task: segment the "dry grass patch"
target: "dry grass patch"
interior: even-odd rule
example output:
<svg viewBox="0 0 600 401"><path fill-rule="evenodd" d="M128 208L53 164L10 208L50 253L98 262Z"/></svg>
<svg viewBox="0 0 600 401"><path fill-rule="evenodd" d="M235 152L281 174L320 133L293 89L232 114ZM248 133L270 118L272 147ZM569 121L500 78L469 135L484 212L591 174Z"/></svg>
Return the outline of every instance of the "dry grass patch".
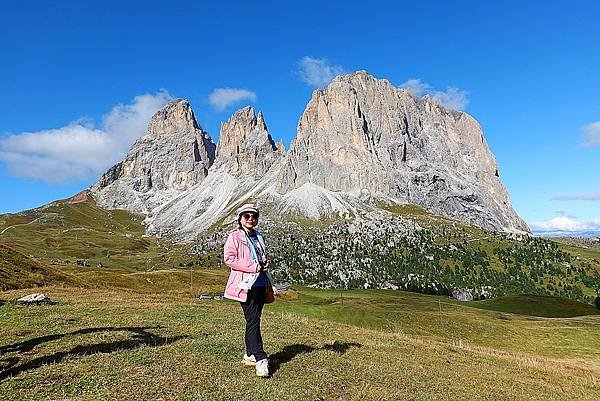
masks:
<svg viewBox="0 0 600 401"><path fill-rule="evenodd" d="M480 345L431 334L426 336L358 326L305 315L299 300L278 302L266 307L263 324L266 349L271 357L272 379L262 380L240 362L243 351L243 319L238 303L226 301L199 302L177 293L160 294L94 289L47 288L45 292L59 302L54 306L20 307L9 302L0 307L0 323L6 332L0 341L0 370L5 375L0 382L0 400L62 399L75 400L91 399L236 400L272 399L277 400L452 400L457 399L498 400L595 400L599 376L596 358L561 358ZM0 292L3 300L14 299L28 291ZM473 316L484 316L491 312L472 310ZM497 320L508 329L515 321Z"/></svg>

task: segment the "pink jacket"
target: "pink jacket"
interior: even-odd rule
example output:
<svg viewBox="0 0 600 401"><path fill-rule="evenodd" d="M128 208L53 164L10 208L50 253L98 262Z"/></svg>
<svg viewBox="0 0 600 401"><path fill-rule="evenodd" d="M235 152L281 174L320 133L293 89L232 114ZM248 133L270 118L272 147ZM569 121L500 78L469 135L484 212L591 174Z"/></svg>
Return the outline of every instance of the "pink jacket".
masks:
<svg viewBox="0 0 600 401"><path fill-rule="evenodd" d="M257 272L259 266L253 259L247 237L241 229L235 229L229 233L227 240L224 247L224 261L231 270L226 287L224 295L226 298L243 302L247 301L247 290L237 287L243 280L245 274L253 274Z"/></svg>

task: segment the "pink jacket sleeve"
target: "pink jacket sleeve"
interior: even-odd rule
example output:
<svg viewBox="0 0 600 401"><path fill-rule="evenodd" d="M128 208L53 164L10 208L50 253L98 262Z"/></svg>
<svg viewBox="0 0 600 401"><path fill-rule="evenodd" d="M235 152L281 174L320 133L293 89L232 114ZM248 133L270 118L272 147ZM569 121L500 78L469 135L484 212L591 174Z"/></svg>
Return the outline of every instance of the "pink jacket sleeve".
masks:
<svg viewBox="0 0 600 401"><path fill-rule="evenodd" d="M236 238L234 233L230 233L224 247L224 263L233 270L249 273L256 273L257 269L257 265L251 258L248 251L248 255L244 255L240 248L244 245Z"/></svg>

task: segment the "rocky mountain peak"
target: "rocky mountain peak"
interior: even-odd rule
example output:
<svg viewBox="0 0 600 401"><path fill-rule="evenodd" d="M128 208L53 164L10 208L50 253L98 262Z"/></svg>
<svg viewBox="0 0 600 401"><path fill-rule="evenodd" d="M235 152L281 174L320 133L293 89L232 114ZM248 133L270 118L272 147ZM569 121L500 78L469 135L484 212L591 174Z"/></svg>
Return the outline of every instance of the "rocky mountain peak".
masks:
<svg viewBox="0 0 600 401"><path fill-rule="evenodd" d="M406 90L395 87L387 80L376 78L363 71L335 77L325 89L315 91L299 121L297 135L292 143L289 158L278 184L278 190L283 193L293 191L307 184L316 185L330 191L353 193L368 193L419 205L435 213L451 217L486 228L528 231L527 227L511 207L508 195L498 177L496 162L488 147L479 124L466 113L448 110L432 100L416 98Z"/></svg>
<svg viewBox="0 0 600 401"><path fill-rule="evenodd" d="M229 156L235 154L238 150L239 146L247 140L251 136L266 136L271 137L268 133L266 124L262 112L257 116L254 109L250 106L246 106L233 114L227 121L222 123L217 151L217 156Z"/></svg>
<svg viewBox="0 0 600 401"><path fill-rule="evenodd" d="M258 113L257 120L257 126L261 129L265 131L267 131L267 128L266 123L264 119L264 115L263 115L262 111Z"/></svg>
<svg viewBox="0 0 600 401"><path fill-rule="evenodd" d="M488 229L504 231L528 231L527 227L512 208L508 195L498 176L498 167L477 121L466 113L448 110L431 98L422 98L362 71L335 77L326 88L315 90L298 123L296 136L286 154L282 142L276 144L268 130L264 115L249 106L237 111L221 125L220 138L217 148L196 121L190 106L185 100L175 100L156 113L148 127L148 134L136 141L123 161L111 168L91 189L100 206L150 212L147 218L148 232L159 233L171 232L189 238L227 216L233 208L250 198L270 205L273 212L285 215L297 213L305 217L362 215L384 204L416 204L434 213Z"/></svg>
<svg viewBox="0 0 600 401"><path fill-rule="evenodd" d="M170 135L178 133L190 133L203 130L197 122L191 107L187 100L181 99L176 99L170 102L157 112L153 116L148 126L148 135L155 137Z"/></svg>
<svg viewBox="0 0 600 401"><path fill-rule="evenodd" d="M215 145L208 133L204 132L196 120L190 104L186 100L177 99L170 102L154 114L149 123L147 133L133 144L123 160L108 170L90 189L101 206L122 208L137 212L144 212L151 209L170 197L199 183L207 176L208 170L215 160Z"/></svg>
<svg viewBox="0 0 600 401"><path fill-rule="evenodd" d="M269 132L262 111L257 114L250 105L239 110L228 120L221 125L221 131L216 153L215 168L226 166L228 172L235 175L244 174L264 174L275 160L283 155L283 150L274 141Z"/></svg>
<svg viewBox="0 0 600 401"><path fill-rule="evenodd" d="M382 79L376 78L368 73L367 71L361 70L355 72L337 76L330 83L323 91L351 90L358 91L381 90L398 90L400 89L395 87L386 79Z"/></svg>

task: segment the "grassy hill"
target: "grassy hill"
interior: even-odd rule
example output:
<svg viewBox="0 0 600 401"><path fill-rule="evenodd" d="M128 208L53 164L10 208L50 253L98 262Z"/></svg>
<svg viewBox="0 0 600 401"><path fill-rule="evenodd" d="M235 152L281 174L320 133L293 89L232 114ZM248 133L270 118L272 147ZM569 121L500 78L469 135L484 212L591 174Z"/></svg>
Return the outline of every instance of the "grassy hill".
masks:
<svg viewBox="0 0 600 401"><path fill-rule="evenodd" d="M557 296L592 303L600 286L600 249L550 241L538 238L518 237L483 230L432 214L416 206L380 205L390 214L356 224L350 222L327 220L308 223L302 220L274 221L267 218L261 221L261 228L267 235L272 253L274 272L279 280L325 288L397 288L433 294L449 294L456 288L466 289L476 297L496 297L522 293ZM70 199L55 202L47 206L16 214L0 216L0 243L34 261L40 272L47 272L48 282L52 282L51 274L68 276L83 286L129 288L148 291L159 289L170 291L192 281L188 288L194 292L193 280L188 275L190 269L219 269L224 267L221 259L222 247L228 228L219 228L200 234L199 240L192 244L182 244L144 235L143 217L119 210L109 211L98 207L88 193L84 192ZM3 283L20 283L16 270L4 270ZM137 272L155 272L154 278L146 277L142 280ZM19 286L27 286L30 281L24 280ZM4 288L14 288L14 284L4 284Z"/></svg>
<svg viewBox="0 0 600 401"><path fill-rule="evenodd" d="M144 235L143 217L120 210L109 211L97 206L92 198L83 193L73 199L54 202L50 205L16 214L0 216L0 245L14 253L31 265L28 269L37 271L37 281L25 280L22 276L22 268L17 269L18 265L6 260L2 266L0 281L1 288L15 288L14 282L19 287L28 287L38 282L56 283L57 276L84 287L123 288L138 290L173 290L190 289L189 267L203 268L221 266L220 258L210 253L201 258L191 253L189 245L180 245ZM152 272L152 276L140 278L139 272Z"/></svg>
<svg viewBox="0 0 600 401"><path fill-rule="evenodd" d="M529 295L512 295L510 296L487 300L470 302L470 306L483 309L526 315L552 318L559 317L564 318L588 315L595 315L600 313L598 309L590 305L567 299L547 296Z"/></svg>
<svg viewBox="0 0 600 401"><path fill-rule="evenodd" d="M108 211L97 206L91 197L76 201L58 201L46 206L17 214L0 216L0 242L14 249L31 254L40 260L57 265L76 265L77 260L86 260L91 267L99 265L134 271L148 269L157 264L163 267L171 267L181 262L184 255L177 253L181 248L167 243L163 244L155 238L145 236L141 217L121 210Z"/></svg>
<svg viewBox="0 0 600 401"><path fill-rule="evenodd" d="M272 256L283 280L324 288L397 288L433 294L449 294L455 289L464 289L478 299L524 293L556 296L591 303L600 288L600 250L558 243L540 238L485 231L473 226L467 226L447 218L433 215L415 206L393 206L386 209L395 215L352 222L341 222L317 229L311 227L298 229L290 224L282 229L275 226L268 235L278 252Z"/></svg>
<svg viewBox="0 0 600 401"><path fill-rule="evenodd" d="M65 400L101 399L228 400L399 400L596 400L600 381L600 315L550 319L477 309L445 297L379 290L339 292L298 287L265 309L262 326L266 350L270 354L273 376L268 380L256 378L251 368L244 367L240 361L243 350L243 318L239 304L228 301L195 301L180 293L146 293L100 289L48 288L44 290L58 304L38 307L22 307L11 302L27 290L0 292L0 325L3 329L0 345L0 400L60 399ZM201 272L197 277L200 283L212 281ZM213 286L201 284L198 290L208 292Z"/></svg>
<svg viewBox="0 0 600 401"><path fill-rule="evenodd" d="M74 278L55 269L50 268L44 264L13 249L5 245L0 244L0 290L35 287L40 287L49 284L57 284L61 283L75 285L79 284Z"/></svg>

